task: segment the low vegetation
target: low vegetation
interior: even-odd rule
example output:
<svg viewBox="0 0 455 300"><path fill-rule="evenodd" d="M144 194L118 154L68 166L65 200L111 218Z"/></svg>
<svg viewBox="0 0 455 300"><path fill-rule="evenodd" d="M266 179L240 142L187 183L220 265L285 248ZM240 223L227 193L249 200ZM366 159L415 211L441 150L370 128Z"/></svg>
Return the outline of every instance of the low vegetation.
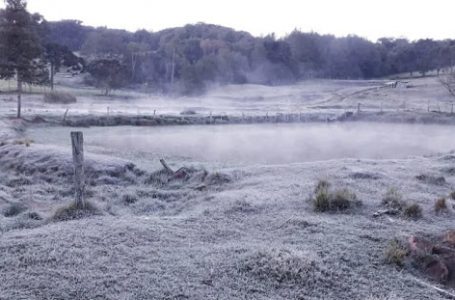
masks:
<svg viewBox="0 0 455 300"><path fill-rule="evenodd" d="M416 176L416 179L424 183L429 184L441 186L446 184L446 180L445 177L441 176L436 176L425 174L421 174Z"/></svg>
<svg viewBox="0 0 455 300"><path fill-rule="evenodd" d="M4 209L3 214L6 217L12 217L16 216L20 214L26 210L26 208L23 204L19 203L13 203L8 206L8 207Z"/></svg>
<svg viewBox="0 0 455 300"><path fill-rule="evenodd" d="M124 194L122 197L122 202L127 205L133 204L137 202L138 200L137 196L133 194Z"/></svg>
<svg viewBox="0 0 455 300"><path fill-rule="evenodd" d="M330 183L324 180L320 180L317 184L315 188L315 194L313 200L313 204L315 211L322 212L329 212L344 211L361 205L361 201L357 199L357 195L346 188L340 189L333 191L330 190Z"/></svg>
<svg viewBox="0 0 455 300"><path fill-rule="evenodd" d="M69 93L59 92L54 92L56 91L44 94L44 100L46 103L63 104L77 103L77 98L73 95Z"/></svg>
<svg viewBox="0 0 455 300"><path fill-rule="evenodd" d="M382 199L382 204L388 208L397 210L402 211L406 205L406 203L403 199L403 195L395 188L390 188L385 194Z"/></svg>
<svg viewBox="0 0 455 300"><path fill-rule="evenodd" d="M395 265L399 267L403 267L405 262L406 257L408 256L409 252L406 246L402 244L399 240L393 239L395 240L390 241L390 242L385 252L385 259L386 263Z"/></svg>
<svg viewBox="0 0 455 300"><path fill-rule="evenodd" d="M57 209L51 218L51 221L57 222L81 219L83 218L102 214L100 210L93 204L87 201L85 208L81 208L77 207L75 202L72 202L68 205L64 206Z"/></svg>
<svg viewBox="0 0 455 300"><path fill-rule="evenodd" d="M403 214L406 218L411 219L415 219L413 220L420 219L423 215L423 211L420 205L416 203L415 203L408 206L404 209Z"/></svg>
<svg viewBox="0 0 455 300"><path fill-rule="evenodd" d="M447 202L446 198L440 198L436 200L434 205L434 209L437 214L445 212L449 211L448 210Z"/></svg>

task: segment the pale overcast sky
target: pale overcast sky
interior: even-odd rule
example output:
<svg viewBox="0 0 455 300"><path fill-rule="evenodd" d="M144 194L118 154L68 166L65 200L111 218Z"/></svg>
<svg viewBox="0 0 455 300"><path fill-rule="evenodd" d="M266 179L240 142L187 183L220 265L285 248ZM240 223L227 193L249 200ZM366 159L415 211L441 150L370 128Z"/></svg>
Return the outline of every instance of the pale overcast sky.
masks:
<svg viewBox="0 0 455 300"><path fill-rule="evenodd" d="M339 36L350 34L355 34L375 40L379 37L406 37L412 40L427 37L438 39L455 38L455 0L279 0L273 1L263 0L133 0L29 0L29 10L43 14L47 20L76 19L83 21L86 25L122 28L130 30L143 29L157 31L165 28L200 22L212 23L247 31L255 35L263 35L274 31L278 36L282 36L296 28L306 31L315 31L321 33L330 33Z"/></svg>

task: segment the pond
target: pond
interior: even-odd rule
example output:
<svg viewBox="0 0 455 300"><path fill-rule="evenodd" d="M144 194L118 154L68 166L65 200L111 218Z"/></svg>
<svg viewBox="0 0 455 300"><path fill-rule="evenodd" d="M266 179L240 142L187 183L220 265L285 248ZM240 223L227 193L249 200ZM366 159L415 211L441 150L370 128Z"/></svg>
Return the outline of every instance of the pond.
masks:
<svg viewBox="0 0 455 300"><path fill-rule="evenodd" d="M70 148L69 131L80 130L84 132L86 151L112 155L138 161L155 159L163 157L175 160L199 163L214 163L226 165L249 164L283 164L348 158L365 159L394 159L448 152L455 149L454 128L450 126L433 125L358 123L345 123L277 124L200 126L138 127L96 127L79 129L64 127L38 128L29 130L27 135L37 143L57 145Z"/></svg>

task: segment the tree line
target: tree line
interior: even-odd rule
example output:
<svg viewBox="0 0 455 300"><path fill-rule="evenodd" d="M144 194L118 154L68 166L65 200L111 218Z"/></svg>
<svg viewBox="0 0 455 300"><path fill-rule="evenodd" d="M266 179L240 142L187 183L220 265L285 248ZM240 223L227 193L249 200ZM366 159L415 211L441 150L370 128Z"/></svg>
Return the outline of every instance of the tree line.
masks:
<svg viewBox="0 0 455 300"><path fill-rule="evenodd" d="M403 39L382 38L375 42L353 35L344 37L302 32L297 30L279 39L272 34L256 38L248 33L220 26L202 23L152 32L144 30L133 32L102 27L98 28L87 26L76 20L66 20L48 23L41 15L27 13L25 0L6 0L7 7L0 11L0 78L18 78L18 85L22 82L53 85L53 75L63 66L79 69L86 73L86 83L103 89L107 95L111 90L125 86L146 88L156 91L188 94L201 92L212 84L230 84L255 83L272 85L289 83L308 78L367 79L405 73L426 75L430 70L440 71L445 68L451 68L455 59L455 40L442 40L422 39L414 42Z"/></svg>
<svg viewBox="0 0 455 300"><path fill-rule="evenodd" d="M404 39L382 38L375 42L353 35L345 37L338 37L311 32L307 33L296 30L282 38L276 38L273 34L262 37L255 37L248 33L210 24L196 24L154 32L143 30L133 32L85 26L79 21L67 20L50 23L52 41L61 44L78 53L87 60L89 69L92 63L95 70L99 69L100 60L111 64L114 70L124 70L124 78L114 78L113 85L130 84L145 84L152 88L165 92L175 90L185 93L197 92L214 83L228 84L235 83L284 84L308 78L363 79L382 77L402 73L417 73L424 76L431 70L439 71L452 66L455 61L455 40L441 40L423 39L415 41Z"/></svg>

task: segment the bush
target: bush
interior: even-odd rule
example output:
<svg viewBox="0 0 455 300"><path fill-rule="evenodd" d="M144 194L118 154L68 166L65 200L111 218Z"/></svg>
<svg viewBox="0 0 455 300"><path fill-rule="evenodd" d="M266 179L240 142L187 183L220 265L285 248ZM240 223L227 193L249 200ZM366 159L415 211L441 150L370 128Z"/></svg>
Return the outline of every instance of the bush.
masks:
<svg viewBox="0 0 455 300"><path fill-rule="evenodd" d="M352 192L345 188L343 189L335 190L334 192L330 192L330 183L324 180L320 180L317 184L315 188L315 196L313 200L314 209L319 212L334 211L341 211L345 210L361 205L361 201L358 200L356 195Z"/></svg>
<svg viewBox="0 0 455 300"><path fill-rule="evenodd" d="M77 98L73 95L68 93L58 92L49 92L51 93L46 93L44 96L44 102L49 103L55 103L68 104L77 102Z"/></svg>
<svg viewBox="0 0 455 300"><path fill-rule="evenodd" d="M428 184L437 185L441 186L446 184L446 181L444 177L442 176L437 177L435 176L425 174L421 174L417 176L416 175L416 179L423 182Z"/></svg>
<svg viewBox="0 0 455 300"><path fill-rule="evenodd" d="M125 204L129 205L130 204L134 204L138 199L136 195L129 194L125 194L122 196L122 200Z"/></svg>
<svg viewBox="0 0 455 300"><path fill-rule="evenodd" d="M392 240L389 244L389 245L385 252L385 259L386 263L396 265L403 268L405 259L408 255L408 251L405 246L404 246L397 240Z"/></svg>
<svg viewBox="0 0 455 300"><path fill-rule="evenodd" d="M23 204L17 203L12 203L3 211L3 215L6 217L13 217L18 215L26 210L26 208Z"/></svg>
<svg viewBox="0 0 455 300"><path fill-rule="evenodd" d="M440 198L435 201L434 208L436 213L439 213L447 211L448 209L446 198Z"/></svg>
<svg viewBox="0 0 455 300"><path fill-rule="evenodd" d="M357 200L357 195L352 192L345 188L346 189L336 190L332 195L331 193L331 198L330 205L332 210L345 210L361 203Z"/></svg>
<svg viewBox="0 0 455 300"><path fill-rule="evenodd" d="M83 218L101 214L101 211L95 206L92 203L88 202L85 208L81 208L77 207L74 201L69 204L69 205L61 207L56 210L54 214L51 218L51 220L56 222L61 221L65 221L81 219Z"/></svg>
<svg viewBox="0 0 455 300"><path fill-rule="evenodd" d="M406 204L401 193L395 188L390 188L384 195L382 200L382 204L392 209L403 210L406 205Z"/></svg>
<svg viewBox="0 0 455 300"><path fill-rule="evenodd" d="M409 206L405 208L405 209L403 212L405 217L412 219L417 219L421 218L423 214L422 212L422 208L417 204L413 204Z"/></svg>

